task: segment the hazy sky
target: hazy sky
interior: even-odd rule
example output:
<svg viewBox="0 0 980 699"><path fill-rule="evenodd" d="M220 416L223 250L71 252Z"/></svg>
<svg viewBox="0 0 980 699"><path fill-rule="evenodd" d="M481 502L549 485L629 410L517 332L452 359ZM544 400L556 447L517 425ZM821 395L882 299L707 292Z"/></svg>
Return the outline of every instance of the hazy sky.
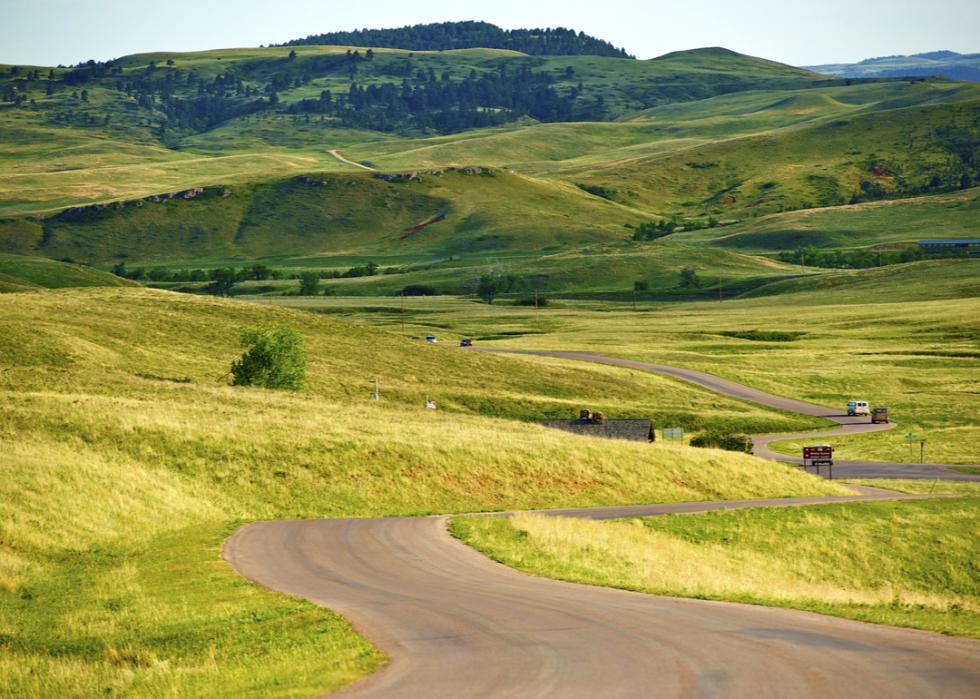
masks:
<svg viewBox="0 0 980 699"><path fill-rule="evenodd" d="M804 4L793 0L682 0L675 2L631 0L500 0L473 2L453 0L155 0L0 0L0 63L47 65L70 64L91 58L103 60L137 52L202 50L276 43L317 33L368 27L388 27L447 20L484 20L507 28L565 26L604 38L640 58L650 58L670 51L715 45L796 65L854 61L868 57L943 49L980 53L980 0L818 0Z"/></svg>

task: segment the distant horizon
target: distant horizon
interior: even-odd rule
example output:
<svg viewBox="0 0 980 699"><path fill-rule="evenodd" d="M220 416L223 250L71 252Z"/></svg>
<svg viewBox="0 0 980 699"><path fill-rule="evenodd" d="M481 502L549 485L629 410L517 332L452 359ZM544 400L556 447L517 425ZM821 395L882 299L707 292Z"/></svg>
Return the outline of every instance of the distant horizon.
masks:
<svg viewBox="0 0 980 699"><path fill-rule="evenodd" d="M279 41L265 43L213 46L201 48L182 48L178 50L165 48L152 48L111 56L92 56L68 62L52 62L40 63L7 61L0 55L0 65L36 66L41 67L68 67L81 64L91 60L106 62L120 59L134 55L164 53L182 54L232 50L278 48L291 41L320 33L346 32L350 31L395 29L410 25L400 25L396 27L360 27L353 29L332 29L327 32L316 32ZM654 60L670 54L714 48L726 49L744 55L779 62L790 66L803 68L826 65L858 64L862 61L895 57L913 57L925 54L947 51L963 56L979 55L980 50L972 51L955 50L942 47L911 52L869 55L852 60L822 60L812 63L787 63L767 55L742 51L723 45L701 45L669 50L659 54L646 57L637 56L627 47L610 42L617 48L622 48L633 57L623 59L641 61ZM555 24L552 28L563 28L585 33L595 38L605 40L603 36L592 35L587 31ZM507 30L543 28L544 27L500 27ZM373 46L373 48L400 49L394 46Z"/></svg>
<svg viewBox="0 0 980 699"><path fill-rule="evenodd" d="M171 52L176 53L267 46L322 33L363 29L391 29L410 25L472 20L485 21L505 29L565 27L605 40L644 61L673 52L716 46L794 66L856 63L871 58L946 50L967 54L980 52L973 28L980 26L980 4L967 0L937 0L925 9L910 0L869 0L856 8L844 0L827 0L819 6L788 7L779 0L759 0L749 9L735 7L723 0L694 0L681 6L654 7L638 0L608 0L598 12L593 4L544 0L531 6L519 0L467 3L463 9L448 0L420 0L409 7L394 0L376 0L368 7L327 7L317 0L282 0L273 7L257 0L203 4L189 0L173 0L164 7L144 0L90 0L81 7L70 0L38 0L7 7L0 31L0 63L8 65L72 65L89 60L105 61L139 53Z"/></svg>

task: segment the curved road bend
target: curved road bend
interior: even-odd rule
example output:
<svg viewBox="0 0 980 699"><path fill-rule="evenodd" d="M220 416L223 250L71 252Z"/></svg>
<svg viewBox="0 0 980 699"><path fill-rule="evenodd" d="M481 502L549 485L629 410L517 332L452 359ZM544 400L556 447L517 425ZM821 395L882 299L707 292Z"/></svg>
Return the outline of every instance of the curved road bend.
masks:
<svg viewBox="0 0 980 699"><path fill-rule="evenodd" d="M791 412L828 419L841 424L839 428L824 431L753 436L753 454L763 458L801 464L803 459L771 451L768 446L770 442L788 439L808 439L840 436L879 431L894 428L896 423L872 424L867 417L850 417L828 407L767 393L705 372L578 351L523 350L490 348L473 348L487 352L542 356L591 362L662 374L694 384L724 395ZM951 470L948 465L874 461L834 460L834 475L853 478L901 478L920 479L937 478L947 480L980 481L980 475Z"/></svg>
<svg viewBox="0 0 980 699"><path fill-rule="evenodd" d="M243 575L263 585L336 609L392 658L388 666L338 692L342 696L399 698L438 697L559 697L569 699L604 697L767 697L976 698L980 689L980 641L863 623L793 610L665 597L573 584L526 575L494 562L452 538L445 529L446 517L260 522L240 528L226 544L222 555ZM756 501L722 503L685 503L644 507L553 511L567 516L612 517L757 505ZM870 492L858 498L801 498L781 505L902 497Z"/></svg>

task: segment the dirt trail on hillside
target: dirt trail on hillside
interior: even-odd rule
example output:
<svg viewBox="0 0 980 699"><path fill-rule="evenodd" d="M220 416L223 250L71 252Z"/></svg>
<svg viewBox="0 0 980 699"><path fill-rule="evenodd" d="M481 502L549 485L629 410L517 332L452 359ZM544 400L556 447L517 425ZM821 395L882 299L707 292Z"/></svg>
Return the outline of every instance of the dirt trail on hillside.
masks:
<svg viewBox="0 0 980 699"><path fill-rule="evenodd" d="M374 172L377 171L375 168L356 162L349 160L340 153L339 150L334 149L328 151L329 154L343 163L351 165L355 167Z"/></svg>

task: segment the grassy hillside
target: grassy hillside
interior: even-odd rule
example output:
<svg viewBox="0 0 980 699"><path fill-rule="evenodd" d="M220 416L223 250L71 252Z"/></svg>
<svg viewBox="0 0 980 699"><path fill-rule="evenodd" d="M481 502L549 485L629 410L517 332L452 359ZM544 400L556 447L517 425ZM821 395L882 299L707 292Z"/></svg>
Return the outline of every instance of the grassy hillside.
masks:
<svg viewBox="0 0 980 699"><path fill-rule="evenodd" d="M961 104L914 106L860 113L851 118L807 124L798 127L730 139L603 166L587 166L563 173L562 177L604 189L614 201L666 214L703 215L710 212L723 219L820 206L829 206L969 186L976 180L977 115L980 110L980 100Z"/></svg>
<svg viewBox="0 0 980 699"><path fill-rule="evenodd" d="M778 213L750 220L719 230L703 230L677 234L671 239L690 244L707 242L748 252L760 252L809 246L825 248L854 248L859 247L909 245L926 238L976 238L980 233L980 188L973 188L954 193Z"/></svg>
<svg viewBox="0 0 980 699"><path fill-rule="evenodd" d="M962 499L838 504L798 508L761 509L602 522L521 514L512 519L463 517L452 522L453 533L497 560L530 573L572 581L668 595L733 601L804 609L856 619L980 638L980 586L972 573L975 531L980 524L980 497Z"/></svg>
<svg viewBox="0 0 980 699"><path fill-rule="evenodd" d="M960 300L980 298L980 262L973 260L927 260L918 262L859 270L843 270L776 281L745 292L744 299L765 297L781 307L797 302L809 305L823 301L840 305L928 301L944 299L954 307Z"/></svg>
<svg viewBox="0 0 980 699"><path fill-rule="evenodd" d="M162 200L158 198L71 210L43 220L0 222L0 246L22 252L102 262L122 260L138 262L220 259L250 259L319 254L350 255L379 254L394 257L422 252L447 253L520 250L529 254L544 249L627 238L626 224L640 223L639 215L568 185L482 168L460 170L422 171L418 177L386 182L369 173L334 175L322 173L263 183L209 189ZM440 214L445 219L414 234L408 230Z"/></svg>
<svg viewBox="0 0 980 699"><path fill-rule="evenodd" d="M119 691L132 695L307 696L341 685L377 667L384 659L337 617L312 605L262 590L234 574L219 558L220 541L245 520L281 517L360 516L662 500L840 493L841 487L751 457L685 447L592 440L486 415L568 414L583 404L630 412L652 408L646 396L668 396L679 405L724 410L713 397L657 379L600 369L516 365L504 359L419 344L344 322L267 307L135 289L15 293L0 297L0 392L5 407L0 416L0 514L4 523L0 554L0 629L5 640L0 666L3 687L16 696L80 696ZM307 389L295 394L227 386L228 363L238 355L237 332L245 325L290 325L303 333L308 359ZM788 425L790 419L730 401L735 420ZM369 399L374 376L381 376L381 402ZM421 408L425 395L440 401L438 412Z"/></svg>
<svg viewBox="0 0 980 699"><path fill-rule="evenodd" d="M0 253L0 291L20 291L32 289L101 286L137 286L134 282L120 278L111 274L83 266L55 261L50 259Z"/></svg>

